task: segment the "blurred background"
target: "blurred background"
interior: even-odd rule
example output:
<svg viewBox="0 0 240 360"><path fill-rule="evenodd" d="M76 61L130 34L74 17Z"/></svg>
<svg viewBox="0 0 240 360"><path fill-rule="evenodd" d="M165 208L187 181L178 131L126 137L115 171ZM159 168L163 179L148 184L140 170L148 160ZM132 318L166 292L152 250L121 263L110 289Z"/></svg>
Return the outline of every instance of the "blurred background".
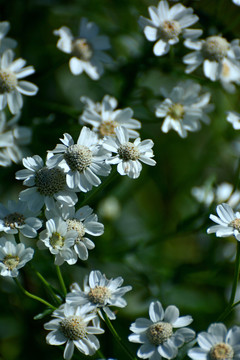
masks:
<svg viewBox="0 0 240 360"><path fill-rule="evenodd" d="M47 149L52 150L66 131L76 140L82 127L79 122L83 107L79 97L85 95L96 101L101 101L105 93L117 97L120 109L131 107L134 111L134 118L142 122L141 139L153 138L156 167L144 166L140 177L134 180L118 175L106 186L102 186L89 203L106 227L103 236L93 239L97 248L90 252L89 259L72 266L65 264L61 267L64 278L68 286L76 280L81 286L84 276L94 269L105 273L107 278L123 276L125 285L131 285L134 289L125 296L129 306L123 309L117 309L117 318L114 325L126 343L130 324L138 317L148 317L148 306L152 300L160 300L164 307L173 304L179 307L181 315L191 314L194 319L192 326L196 331L206 330L209 324L215 321L227 305L233 277L236 240L206 235L206 229L212 224L209 218L210 213L215 213L216 201L206 204L197 200L192 194L192 187L204 187L206 194L224 182L231 183L237 190L239 179L240 134L226 120L226 110L239 111L239 87L234 94L227 93L218 82L214 83L204 78L201 67L191 75L185 75L182 57L190 51L181 42L173 48L171 54L158 58L152 53L152 44L147 41L139 27L138 20L140 14L148 18L148 6L157 5L159 1L135 0L112 1L108 0L35 0L1 0L0 5L1 21L8 20L12 26L8 36L17 40L16 56L26 59L28 65L33 65L37 72L28 79L39 86L38 96L25 98L19 125L30 126L33 132L32 143L27 147L30 155L38 154L45 159ZM52 359L57 360L62 358L62 349L45 344L46 332L42 325L49 320L50 316L34 321L33 317L44 310L43 306L30 300L20 293L12 279L0 278L0 360ZM191 133L183 140L173 130L166 134L161 132L162 120L155 117L155 104L163 100L159 88L164 87L169 90L179 82L188 79L196 81L212 94L211 103L215 104L215 109L210 115L211 125L203 125L199 132ZM105 72L98 82L91 79L86 75L72 76L68 64L69 56L56 48L57 38L52 31L66 24L76 36L81 17L85 17L99 25L100 33L109 36L112 48L109 52L114 62L105 67ZM182 1L183 5L192 7L201 20L193 27L203 29L203 37L220 33L230 41L239 37L240 25L240 9L229 0L197 1ZM6 205L7 199L17 199L19 191L23 190L22 182L15 180L15 172L22 168L21 164L0 168L0 201ZM59 288L52 258L49 252L39 251L33 260L33 264L55 287ZM26 266L21 272L20 278L27 290L47 298L47 294L30 268ZM99 338L104 356L120 359L126 359L106 328L106 334ZM226 326L240 325L239 308L226 319ZM127 343L134 354L138 348L137 344ZM84 197L80 195L79 207ZM78 358L86 358L78 353Z"/></svg>

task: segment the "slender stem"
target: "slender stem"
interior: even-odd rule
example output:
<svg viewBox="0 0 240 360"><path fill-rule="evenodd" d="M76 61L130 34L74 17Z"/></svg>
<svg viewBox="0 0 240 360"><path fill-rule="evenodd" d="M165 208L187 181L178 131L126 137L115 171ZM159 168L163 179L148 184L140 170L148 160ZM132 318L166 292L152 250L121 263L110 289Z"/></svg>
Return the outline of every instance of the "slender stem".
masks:
<svg viewBox="0 0 240 360"><path fill-rule="evenodd" d="M129 350L124 343L123 343L121 338L116 331L112 324L107 315L103 312L103 315L106 323L110 331L116 340L125 352L129 357L132 360L136 360L136 359Z"/></svg>
<svg viewBox="0 0 240 360"><path fill-rule="evenodd" d="M96 351L96 353L100 358L105 359L106 358L103 354L100 349Z"/></svg>
<svg viewBox="0 0 240 360"><path fill-rule="evenodd" d="M237 250L235 262L235 268L233 282L230 300L228 305L224 311L220 316L217 321L221 321L225 319L229 314L232 310L232 309L235 305L234 306L234 301L236 293L239 276L240 268L240 241L237 241Z"/></svg>
<svg viewBox="0 0 240 360"><path fill-rule="evenodd" d="M64 280L62 276L62 274L59 266L57 265L56 264L56 269L58 278L60 283L60 285L64 294L65 297L67 293L67 291Z"/></svg>
<svg viewBox="0 0 240 360"><path fill-rule="evenodd" d="M52 288L52 287L48 282L41 274L40 272L36 270L34 266L31 264L29 264L29 265L33 271L34 271L37 276L41 281L49 293L56 304L59 305L62 303L61 299L58 297Z"/></svg>
<svg viewBox="0 0 240 360"><path fill-rule="evenodd" d="M20 283L17 278L14 278L15 281L17 285L24 294L29 297L33 299L42 303L48 307L49 307L55 310L57 308L45 300L31 293L24 289L22 285Z"/></svg>

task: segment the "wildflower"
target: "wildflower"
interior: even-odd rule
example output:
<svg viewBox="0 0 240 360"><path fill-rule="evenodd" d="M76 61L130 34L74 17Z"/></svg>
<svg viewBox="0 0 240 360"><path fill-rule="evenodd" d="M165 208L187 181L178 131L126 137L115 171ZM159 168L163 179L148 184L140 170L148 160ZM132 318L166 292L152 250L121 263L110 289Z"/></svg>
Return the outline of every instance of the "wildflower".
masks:
<svg viewBox="0 0 240 360"><path fill-rule="evenodd" d="M5 50L15 48L17 44L17 41L8 37L6 37L6 35L8 32L10 28L10 23L7 21L3 21L1 22L0 23L0 53L3 53Z"/></svg>
<svg viewBox="0 0 240 360"><path fill-rule="evenodd" d="M39 210L43 207L44 203L48 209L54 206L55 200L61 204L68 204L68 206L74 206L78 200L76 193L67 187L65 172L59 167L51 169L44 165L42 158L36 154L33 157L28 157L23 159L23 164L27 169L17 171L15 179L24 180L23 184L32 188L24 190L20 193L19 198L22 201L26 201L30 210L34 212Z"/></svg>
<svg viewBox="0 0 240 360"><path fill-rule="evenodd" d="M222 204L217 206L216 210L219 217L216 216L211 214L209 218L219 225L216 225L212 226L206 230L208 234L212 233L216 233L217 238L218 237L227 237L233 235L239 242L240 240L240 213L238 212L234 213L232 209L228 204L224 203Z"/></svg>
<svg viewBox="0 0 240 360"><path fill-rule="evenodd" d="M124 280L120 277L113 279L108 280L100 271L91 271L89 277L85 277L84 281L84 285L83 292L76 282L72 287L72 292L67 294L66 302L73 306L81 306L87 304L92 305L98 312L103 319L102 310L106 313L109 319L116 319L115 314L110 310L109 306L114 306L122 308L126 306L127 304L126 300L121 297L126 294L125 293L131 290L133 288L131 286L127 286L121 287Z"/></svg>
<svg viewBox="0 0 240 360"><path fill-rule="evenodd" d="M211 93L205 93L200 95L201 89L200 85L189 80L189 81L182 82L172 89L173 90L169 93L162 88L162 93L166 98L163 102L157 105L155 113L157 117L165 118L164 119L161 129L166 134L170 129L174 129L183 139L187 136L187 131L193 132L200 129L200 120L208 124L210 120L206 113L212 110L212 106L209 104Z"/></svg>
<svg viewBox="0 0 240 360"><path fill-rule="evenodd" d="M235 130L239 130L240 128L240 114L236 112L230 111L228 111L227 114L227 121L232 124L232 125Z"/></svg>
<svg viewBox="0 0 240 360"><path fill-rule="evenodd" d="M26 202L19 201L16 203L13 201L9 200L7 206L0 204L0 230L8 234L15 234L20 233L24 236L30 238L35 238L37 235L37 230L41 229L42 224L41 220L35 217L37 215L30 212L28 208Z"/></svg>
<svg viewBox="0 0 240 360"><path fill-rule="evenodd" d="M139 20L139 23L142 28L147 39L152 42L157 41L154 46L153 51L156 56L160 56L164 55L168 53L171 45L174 45L179 42L179 36L183 35L184 38L188 38L193 39L200 36L202 33L202 31L197 29L186 29L190 26L196 23L199 19L197 15L193 15L193 8L187 8L180 3L173 6L169 9L168 1L163 0L159 2L157 9L155 6L150 6L148 9L151 20L141 16Z"/></svg>
<svg viewBox="0 0 240 360"><path fill-rule="evenodd" d="M238 62L240 49L238 40L233 40L230 44L226 39L219 35L215 35L209 37L204 40L194 40L196 41L186 40L183 44L188 48L194 50L193 52L188 54L183 58L183 62L187 64L186 73L190 73L194 71L197 67L203 64L204 75L212 81L221 80L223 85L226 85L226 89L230 83L233 82L239 83L240 79L240 63Z"/></svg>
<svg viewBox="0 0 240 360"><path fill-rule="evenodd" d="M122 126L126 128L128 132L130 138L135 138L139 136L138 132L132 129L138 129L141 127L141 123L139 121L132 118L133 112L131 108L119 109L115 110L117 106L117 100L109 95L105 95L101 103L94 104L91 100L85 97L81 98L86 105L83 113L80 119L83 122L89 124L93 126L92 130L98 134L99 138L103 138L105 136L116 136L115 132L116 126Z"/></svg>
<svg viewBox="0 0 240 360"><path fill-rule="evenodd" d="M101 182L100 178L96 175L106 176L110 173L111 167L105 163L105 159L109 157L109 153L98 144L98 138L96 134L86 127L84 127L81 131L76 144L75 145L72 138L69 134L65 133L63 139L60 139L63 144L58 144L55 149L49 151L50 157L47 161L47 165L52 168L58 165L63 168L66 174L66 181L70 189L77 189L84 192L90 191L93 186L99 186Z"/></svg>
<svg viewBox="0 0 240 360"><path fill-rule="evenodd" d="M196 360L221 360L225 359L230 360L239 358L240 354L239 344L240 338L240 327L236 326L232 327L231 329L227 330L226 326L222 323L213 323L208 328L207 332L200 332L197 337L197 340L199 347L194 347L188 351L188 355L191 359Z"/></svg>
<svg viewBox="0 0 240 360"><path fill-rule="evenodd" d="M54 35L61 36L57 43L57 47L62 51L72 56L69 62L70 69L73 75L78 75L85 71L90 78L97 81L104 72L102 62L111 62L111 58L103 51L111 48L108 37L103 35L99 35L99 29L97 25L92 22L88 22L87 18L82 18L80 25L79 32L79 36L75 38L68 27L64 26L59 29L54 31Z"/></svg>
<svg viewBox="0 0 240 360"><path fill-rule="evenodd" d="M240 6L240 0L232 0L232 1L235 5Z"/></svg>
<svg viewBox="0 0 240 360"><path fill-rule="evenodd" d="M188 342L195 337L195 332L191 329L184 327L189 325L193 320L191 316L185 316L179 317L179 309L175 306L168 306L165 311L165 313L160 302L156 301L151 303L149 309L149 314L150 320L145 318L140 318L130 325L130 330L134 333L129 336L129 341L142 344L137 353L137 356L144 359L148 358L151 360L161 360L161 357L169 359L172 359L176 357L178 352L178 348L182 346L186 342ZM174 332L174 328L181 328L179 329Z"/></svg>
<svg viewBox="0 0 240 360"><path fill-rule="evenodd" d="M21 80L21 79L34 73L35 71L33 66L24 67L26 61L21 58L13 61L14 55L13 51L9 49L2 54L0 61L0 110L3 110L6 106L8 104L9 109L12 114L17 114L22 107L23 103L22 94L30 96L36 95L38 88L36 85L30 82Z"/></svg>
<svg viewBox="0 0 240 360"><path fill-rule="evenodd" d="M127 175L131 178L135 179L139 177L142 167L140 161L149 165L152 166L156 165L156 161L152 159L153 155L152 147L154 146L153 141L149 139L141 142L140 138L135 139L133 143L129 141L129 135L126 128L122 127L117 127L115 131L116 133L116 139L109 137L103 142L103 147L107 150L117 154L106 160L106 164L117 164L117 171L122 175Z"/></svg>
<svg viewBox="0 0 240 360"><path fill-rule="evenodd" d="M77 235L76 231L68 229L67 223L60 218L49 219L46 223L46 229L41 232L39 236L38 246L42 249L49 248L49 250L55 257L55 265L62 265L66 261L70 265L74 265L77 261L77 256L71 249L75 242Z"/></svg>
<svg viewBox="0 0 240 360"><path fill-rule="evenodd" d="M14 116L8 121L5 112L0 111L0 166L10 166L12 162L19 163L24 156L25 151L26 150L22 147L30 143L32 134L31 128L23 126L19 126L18 123L20 116L20 112Z"/></svg>
<svg viewBox="0 0 240 360"><path fill-rule="evenodd" d="M31 248L25 248L25 245L22 243L17 244L14 239L14 236L9 235L8 238L2 237L0 239L0 275L5 276L13 277L17 277L19 272L17 271L21 268L25 266L25 264L33 258L34 250Z"/></svg>
<svg viewBox="0 0 240 360"><path fill-rule="evenodd" d="M62 345L66 343L63 358L69 360L72 358L74 350L74 345L83 354L92 356L99 348L100 346L98 339L94 334L101 334L105 331L99 327L93 326L89 326L89 322L93 320L97 315L93 313L90 313L92 307L86 306L73 308L67 304L65 304L51 314L55 318L44 325L44 328L51 331L46 338L47 343L51 345Z"/></svg>

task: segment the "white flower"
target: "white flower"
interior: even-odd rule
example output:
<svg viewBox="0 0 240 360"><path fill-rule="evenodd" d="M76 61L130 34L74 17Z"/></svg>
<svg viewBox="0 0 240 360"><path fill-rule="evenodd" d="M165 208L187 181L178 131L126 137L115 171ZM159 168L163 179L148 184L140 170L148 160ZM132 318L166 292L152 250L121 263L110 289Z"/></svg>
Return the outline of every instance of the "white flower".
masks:
<svg viewBox="0 0 240 360"><path fill-rule="evenodd" d="M216 193L216 202L219 203L223 203L223 202L227 203L230 207L234 208L238 207L240 200L240 191L236 190L234 192L234 186L231 184L225 182L217 186L215 193Z"/></svg>
<svg viewBox="0 0 240 360"><path fill-rule="evenodd" d="M212 233L216 233L217 238L218 237L227 237L233 235L234 235L237 240L240 241L240 213L238 212L234 213L232 209L228 204L224 203L222 204L217 206L216 210L219 217L216 216L211 214L209 218L219 225L216 225L212 226L206 230L208 234Z"/></svg>
<svg viewBox="0 0 240 360"><path fill-rule="evenodd" d="M37 216L30 211L29 210L26 202L19 201L16 203L13 201L9 200L7 207L1 204L0 205L0 230L8 234L17 234L18 232L24 236L30 238L35 238L37 235L37 230L41 229L42 224L41 220L40 220L34 216Z"/></svg>
<svg viewBox="0 0 240 360"><path fill-rule="evenodd" d="M111 167L105 163L105 159L109 157L109 153L98 144L98 138L96 134L85 126L81 131L76 144L75 145L72 138L69 134L65 133L63 139L60 139L63 144L58 144L54 150L49 151L51 157L47 160L47 165L52 168L59 164L59 166L63 168L66 173L66 181L70 189L78 189L81 191L86 192L91 190L93 186L99 186L101 182L100 178L96 175L106 176L110 173Z"/></svg>
<svg viewBox="0 0 240 360"><path fill-rule="evenodd" d="M82 18L79 29L79 36L75 38L68 27L64 26L59 29L54 31L54 35L61 36L57 43L57 47L62 51L72 56L69 62L70 69L73 75L78 75L85 71L90 78L94 80L98 80L104 71L102 63L105 62L111 62L111 58L103 51L111 48L108 37L103 35L99 35L99 29L97 25L92 22L88 22L87 18Z"/></svg>
<svg viewBox="0 0 240 360"><path fill-rule="evenodd" d="M211 184L207 184L200 187L194 187L191 189L191 193L192 195L198 202L203 204L208 207L211 205L214 200L215 195L213 190L210 185Z"/></svg>
<svg viewBox="0 0 240 360"><path fill-rule="evenodd" d="M23 105L22 94L32 96L36 94L39 88L34 84L30 82L22 80L21 79L34 73L35 71L33 67L31 66L24 67L27 62L21 58L13 61L14 55L13 51L9 49L5 51L2 55L0 59L0 110L3 110L6 106L8 104L9 109L12 114L15 114L19 112Z"/></svg>
<svg viewBox="0 0 240 360"><path fill-rule="evenodd" d="M62 265L66 261L70 265L74 265L77 261L77 255L71 249L75 242L77 235L76 231L68 230L68 224L60 218L55 218L47 221L46 224L46 229L41 232L39 236L38 246L42 249L46 247L55 256L55 265Z"/></svg>
<svg viewBox="0 0 240 360"><path fill-rule="evenodd" d="M149 314L150 320L145 318L138 318L135 322L131 324L130 329L133 333L129 337L129 341L142 344L137 352L137 356L141 358L153 360L161 360L161 358L173 359L177 356L178 350L185 342L188 342L195 337L195 333L192 329L186 328L193 320L191 316L185 316L179 317L179 311L177 307L172 305L168 306L164 313L164 311L160 302L156 301L151 303L149 309ZM174 332L174 328L181 328Z"/></svg>
<svg viewBox="0 0 240 360"><path fill-rule="evenodd" d="M157 9L155 6L150 6L148 9L151 20L141 16L139 20L139 24L143 29L145 35L148 40L153 42L157 41L154 46L153 51L156 56L161 56L166 54L169 52L170 46L175 44L179 42L179 35L183 35L184 38L190 38L192 39L198 37L202 34L202 30L192 29L188 29L186 28L196 23L199 19L197 15L193 15L193 8L187 8L179 3L173 6L169 9L168 1L163 0L159 2Z"/></svg>
<svg viewBox="0 0 240 360"><path fill-rule="evenodd" d="M240 327L236 326L232 327L231 329L227 330L226 326L222 323L213 323L208 328L207 332L200 332L197 337L197 340L199 347L194 347L188 351L188 355L191 359L196 360L209 360L207 359L216 360L224 360L222 359L231 360L237 360L240 356L240 350L239 346L240 340Z"/></svg>
<svg viewBox="0 0 240 360"><path fill-rule="evenodd" d="M174 129L183 139L187 136L187 131L193 132L200 129L200 120L208 124L210 120L206 113L212 110L212 106L209 104L211 93L205 93L200 95L201 89L200 85L189 80L190 81L181 82L169 93L164 89L162 89L162 93L166 98L163 102L157 105L155 115L164 119L161 129L166 134L170 129Z"/></svg>
<svg viewBox="0 0 240 360"><path fill-rule="evenodd" d="M219 35L215 35L209 37L204 40L195 40L197 41L186 40L183 45L195 51L192 52L183 57L183 62L187 64L186 73L191 73L199 66L203 64L204 75L211 80L215 81L220 79L223 85L232 92L231 83L232 82L240 83L240 63L238 62L240 49L239 44L239 40L233 40L230 44L226 39Z"/></svg>
<svg viewBox="0 0 240 360"><path fill-rule="evenodd" d="M0 53L3 53L5 50L15 48L17 44L17 41L13 39L4 36L8 33L8 32L10 28L10 23L7 21L3 21L1 22L0 23Z"/></svg>
<svg viewBox="0 0 240 360"><path fill-rule="evenodd" d="M91 271L89 277L85 277L84 281L84 285L83 292L76 282L72 286L72 292L67 294L66 302L73 306L81 306L87 304L94 306L97 310L100 316L103 318L101 310L105 312L110 319L116 319L116 315L110 310L109 306L114 306L122 308L126 306L127 304L126 300L121 297L126 294L125 293L131 290L133 287L129 286L120 287L124 281L122 277L117 277L116 279L112 279L108 280L100 271Z"/></svg>
<svg viewBox="0 0 240 360"><path fill-rule="evenodd" d="M240 128L240 114L236 112L231 111L227 111L227 121L230 122L235 130L239 130Z"/></svg>
<svg viewBox="0 0 240 360"><path fill-rule="evenodd" d="M15 179L24 180L23 184L31 188L22 191L19 195L19 199L22 201L26 201L30 210L34 212L40 210L45 204L47 208L51 208L54 206L55 200L61 204L66 204L69 206L74 206L78 200L76 193L67 187L65 172L59 167L51 169L44 165L42 158L35 154L33 157L28 157L23 159L23 164L27 169L17 171Z"/></svg>
<svg viewBox="0 0 240 360"><path fill-rule="evenodd" d="M93 126L93 130L98 134L99 138L103 138L105 136L116 136L115 132L116 126L122 126L126 128L129 134L129 138L135 138L139 135L137 131L133 130L141 128L141 124L139 121L132 118L133 112L131 108L119 109L115 110L117 104L117 100L109 95L105 95L101 103L94 104L91 100L85 97L80 98L82 99L80 100L86 104L83 114L80 116L80 120L84 123L89 124Z"/></svg>
<svg viewBox="0 0 240 360"><path fill-rule="evenodd" d="M152 147L154 146L153 141L149 139L141 142L140 138L135 139L133 143L129 141L129 135L127 129L123 127L117 127L115 131L116 133L116 138L108 137L103 143L103 147L110 152L116 153L118 154L106 160L106 164L117 164L117 171L122 175L127 175L131 178L135 179L139 177L142 167L140 161L149 165L152 166L156 165L156 161L152 159L153 155Z"/></svg>
<svg viewBox="0 0 240 360"><path fill-rule="evenodd" d="M88 250L92 250L95 246L94 242L87 237L86 238L87 234L94 236L99 236L103 234L104 230L104 226L102 223L98 222L98 218L96 214L93 214L93 210L89 206L85 206L81 208L75 212L75 208L71 207L61 206L62 207L55 208L53 212L52 210L46 212L46 217L49 218L56 216L60 216L64 220L66 221L69 230L74 230L77 234L77 238L75 239L75 243L72 250L75 251L78 256L81 260L88 260Z"/></svg>
<svg viewBox="0 0 240 360"><path fill-rule="evenodd" d="M240 0L232 0L232 1L235 5L240 6Z"/></svg>
<svg viewBox="0 0 240 360"><path fill-rule="evenodd" d="M34 250L31 248L25 248L25 245L21 243L17 244L14 239L14 237L10 235L7 239L3 237L0 238L0 275L4 276L17 277L19 269L25 266L25 264L33 258Z"/></svg>
<svg viewBox="0 0 240 360"><path fill-rule="evenodd" d="M11 118L8 122L6 115L4 111L0 111L0 166L10 166L12 161L16 163L20 162L24 156L25 150L22 146L29 144L31 140L32 132L31 128L23 126L19 126L17 123L19 119L21 114L20 112L16 115Z"/></svg>
<svg viewBox="0 0 240 360"><path fill-rule="evenodd" d="M99 341L94 334L101 334L105 331L99 327L93 326L89 326L89 322L95 318L96 318L96 314L90 312L92 307L86 306L73 308L67 304L63 304L59 309L55 310L51 315L55 318L44 325L44 328L51 331L46 338L47 343L51 345L62 345L66 343L63 358L69 360L72 358L74 350L74 345L83 354L92 356L100 347Z"/></svg>

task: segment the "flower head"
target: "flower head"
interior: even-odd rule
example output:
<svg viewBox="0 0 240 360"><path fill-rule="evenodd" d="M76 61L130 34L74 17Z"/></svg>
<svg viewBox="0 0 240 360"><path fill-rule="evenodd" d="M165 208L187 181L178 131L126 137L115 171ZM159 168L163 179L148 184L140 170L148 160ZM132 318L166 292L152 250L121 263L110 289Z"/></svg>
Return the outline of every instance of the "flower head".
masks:
<svg viewBox="0 0 240 360"><path fill-rule="evenodd" d="M3 110L6 106L8 104L9 109L12 114L17 114L22 107L23 103L22 94L32 96L37 94L38 88L37 86L30 82L21 80L21 79L34 73L35 71L32 66L25 67L26 61L20 58L16 60L13 60L14 54L12 50L8 48L2 55L0 59L0 110Z"/></svg>
<svg viewBox="0 0 240 360"><path fill-rule="evenodd" d="M111 58L103 51L109 49L110 45L108 37L103 35L99 35L99 29L97 25L92 22L88 22L87 18L82 18L80 25L78 37L73 37L71 31L68 27L64 26L59 29L54 31L54 35L61 36L57 43L57 47L62 51L71 55L71 58L69 62L70 70L74 75L78 75L85 71L90 78L94 80L98 80L103 73L103 67L102 62L111 62Z"/></svg>
<svg viewBox="0 0 240 360"><path fill-rule="evenodd" d="M165 311L165 313L160 302L156 301L151 303L149 309L149 314L150 320L145 318L140 318L130 325L130 330L134 333L129 336L129 341L144 344L138 349L137 356L144 359L148 358L151 360L161 360L161 357L169 359L172 359L176 357L178 352L178 348L182 346L186 342L188 342L195 337L195 332L191 329L184 327L189 325L193 320L191 316L185 316L179 317L179 309L175 306L168 306ZM175 331L174 328L181 328Z"/></svg>
<svg viewBox="0 0 240 360"><path fill-rule="evenodd" d="M198 16L193 14L193 8L187 8L179 3L169 8L169 3L165 0L161 0L159 3L157 8L154 6L150 6L148 9L151 20L141 16L139 22L140 26L143 27L145 36L149 41L156 42L154 46L153 51L156 56L161 56L166 54L169 52L170 46L175 44L179 42L179 37L181 34L185 38L190 38L192 39L200 36L202 32L201 30L191 29L186 29L190 26L194 24L198 21Z"/></svg>
<svg viewBox="0 0 240 360"><path fill-rule="evenodd" d="M139 121L132 118L133 112L131 108L119 109L115 110L117 106L117 100L109 95L105 95L101 103L94 104L91 100L85 97L81 98L82 102L86 104L84 111L80 118L82 122L89 124L93 126L93 131L95 131L100 139L106 136L116 136L115 130L117 126L122 126L126 128L129 134L129 138L136 138L139 134L133 129L138 129L141 127L141 123Z"/></svg>
<svg viewBox="0 0 240 360"><path fill-rule="evenodd" d="M153 155L152 147L154 146L153 141L149 139L141 142L140 138L135 139L133 143L129 141L129 135L126 128L122 127L117 127L115 131L116 133L116 139L109 137L103 142L103 147L107 150L117 154L106 160L106 164L117 164L117 171L122 175L128 175L129 177L134 179L139 177L142 167L141 162L145 163L151 166L155 166L156 161L152 159Z"/></svg>
<svg viewBox="0 0 240 360"><path fill-rule="evenodd" d="M84 192L90 191L93 186L99 186L101 182L100 178L96 175L106 176L110 173L111 167L104 161L109 157L109 153L103 147L98 144L98 138L96 134L86 127L84 127L81 131L76 144L75 145L72 137L68 134L64 134L64 138L59 140L61 140L63 144L58 144L55 149L50 151L50 157L47 162L47 165L52 168L58 165L63 168L66 174L66 182L71 189L77 189Z"/></svg>
<svg viewBox="0 0 240 360"><path fill-rule="evenodd" d="M99 348L100 346L98 339L94 334L101 334L105 331L99 327L88 325L97 315L91 312L92 308L88 306L78 307L73 307L67 304L65 304L53 312L52 316L55 318L44 325L44 328L51 331L46 338L48 344L53 345L62 345L66 343L63 358L69 360L72 358L74 350L74 345L83 354L92 356Z"/></svg>
<svg viewBox="0 0 240 360"><path fill-rule="evenodd" d="M218 237L227 237L233 235L239 242L240 240L240 213L238 212L234 213L232 209L228 204L224 203L222 204L217 206L216 210L219 217L216 216L211 214L209 218L219 225L216 225L212 226L206 230L208 234L212 233L216 233L217 238Z"/></svg>
<svg viewBox="0 0 240 360"><path fill-rule="evenodd" d="M78 306L88 304L94 307L98 312L101 317L103 317L101 310L105 312L110 319L115 319L116 317L114 313L110 310L109 306L114 306L122 308L126 306L127 302L121 297L127 292L133 288L131 286L127 286L121 287L124 278L120 277L108 280L100 271L91 271L89 277L90 278L86 277L84 281L84 287L83 292L78 284L74 284L72 292L68 294L65 301L73 306Z"/></svg>
<svg viewBox="0 0 240 360"><path fill-rule="evenodd" d="M228 111L227 114L227 121L232 124L232 125L235 130L239 130L240 128L240 114L236 112L230 111Z"/></svg>
<svg viewBox="0 0 240 360"><path fill-rule="evenodd" d="M197 335L197 340L199 347L194 347L188 351L188 355L191 359L196 360L225 360L238 359L240 355L239 343L240 341L240 327L236 326L232 327L231 329L227 330L226 326L222 323L213 323L208 328L207 332L202 332Z"/></svg>
<svg viewBox="0 0 240 360"><path fill-rule="evenodd" d="M18 277L18 270L26 265L25 264L33 258L34 250L31 248L25 248L25 245L21 243L17 244L15 241L13 236L9 236L8 239L1 237L0 240L0 275L5 276L14 277Z"/></svg>
<svg viewBox="0 0 240 360"><path fill-rule="evenodd" d="M201 86L198 84L191 81L186 81L178 84L169 94L162 88L162 92L166 99L156 107L156 116L164 119L161 129L166 134L170 129L174 129L183 139L187 136L187 131L193 132L200 129L200 120L206 123L210 123L210 120L206 113L212 110L212 106L209 104L210 98L210 93L200 94L201 90Z"/></svg>
<svg viewBox="0 0 240 360"><path fill-rule="evenodd" d="M19 198L22 201L26 201L30 210L34 212L40 210L45 204L47 208L52 208L56 201L62 204L66 204L69 206L74 206L78 199L75 192L66 185L66 176L63 170L59 166L51 169L44 165L42 158L36 154L32 157L23 158L23 164L27 169L17 171L15 179L24 180L23 184L31 188L24 190L20 193Z"/></svg>
<svg viewBox="0 0 240 360"><path fill-rule="evenodd" d="M10 23L7 21L3 21L1 22L0 23L0 53L3 53L5 50L15 48L17 44L17 41L8 37L6 37L6 35L8 32L10 28Z"/></svg>

